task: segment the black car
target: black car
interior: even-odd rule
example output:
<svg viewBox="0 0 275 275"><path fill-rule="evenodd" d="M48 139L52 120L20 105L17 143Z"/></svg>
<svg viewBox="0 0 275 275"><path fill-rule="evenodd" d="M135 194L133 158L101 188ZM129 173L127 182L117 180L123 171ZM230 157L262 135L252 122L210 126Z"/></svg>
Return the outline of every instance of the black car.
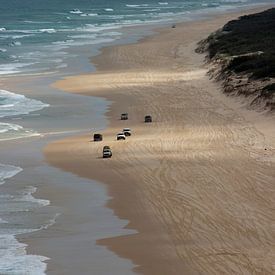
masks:
<svg viewBox="0 0 275 275"><path fill-rule="evenodd" d="M128 120L128 113L122 113L121 116L121 120Z"/></svg>
<svg viewBox="0 0 275 275"><path fill-rule="evenodd" d="M152 117L150 115L146 115L144 119L145 124L146 123L148 123L152 122Z"/></svg>
<svg viewBox="0 0 275 275"><path fill-rule="evenodd" d="M103 139L103 138L102 134L94 134L94 141L102 141Z"/></svg>

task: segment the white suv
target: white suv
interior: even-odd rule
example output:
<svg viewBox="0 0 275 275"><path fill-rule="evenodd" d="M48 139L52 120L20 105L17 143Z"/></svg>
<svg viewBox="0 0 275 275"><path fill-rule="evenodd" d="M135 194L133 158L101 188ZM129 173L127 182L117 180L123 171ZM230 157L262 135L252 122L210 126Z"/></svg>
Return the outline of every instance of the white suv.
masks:
<svg viewBox="0 0 275 275"><path fill-rule="evenodd" d="M123 133L118 133L117 136L117 140L125 140L126 138L125 134L122 132Z"/></svg>
<svg viewBox="0 0 275 275"><path fill-rule="evenodd" d="M104 150L103 153L103 158L111 158L112 157L112 153L110 149L108 150Z"/></svg>
<svg viewBox="0 0 275 275"><path fill-rule="evenodd" d="M125 135L126 136L131 136L131 129L129 128L125 128L124 127L123 132Z"/></svg>

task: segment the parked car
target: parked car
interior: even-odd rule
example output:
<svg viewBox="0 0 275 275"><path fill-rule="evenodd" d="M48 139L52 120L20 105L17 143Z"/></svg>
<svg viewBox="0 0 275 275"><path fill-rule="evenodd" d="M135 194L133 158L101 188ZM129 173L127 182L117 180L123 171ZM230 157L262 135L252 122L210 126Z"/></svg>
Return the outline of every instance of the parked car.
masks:
<svg viewBox="0 0 275 275"><path fill-rule="evenodd" d="M124 127L123 132L125 135L126 136L131 136L131 129L129 128L125 128Z"/></svg>
<svg viewBox="0 0 275 275"><path fill-rule="evenodd" d="M103 139L103 138L102 134L100 134L96 133L95 135L94 133L94 141L102 141Z"/></svg>
<svg viewBox="0 0 275 275"><path fill-rule="evenodd" d="M112 151L109 149L105 149L107 150L103 150L103 158L111 158L112 156Z"/></svg>
<svg viewBox="0 0 275 275"><path fill-rule="evenodd" d="M123 133L118 133L117 136L117 140L125 140L126 138L125 134L122 132Z"/></svg>
<svg viewBox="0 0 275 275"><path fill-rule="evenodd" d="M152 122L152 116L150 115L146 115L144 119L145 124L146 123L148 123Z"/></svg>
<svg viewBox="0 0 275 275"><path fill-rule="evenodd" d="M121 116L121 120L128 120L128 113L122 113Z"/></svg>

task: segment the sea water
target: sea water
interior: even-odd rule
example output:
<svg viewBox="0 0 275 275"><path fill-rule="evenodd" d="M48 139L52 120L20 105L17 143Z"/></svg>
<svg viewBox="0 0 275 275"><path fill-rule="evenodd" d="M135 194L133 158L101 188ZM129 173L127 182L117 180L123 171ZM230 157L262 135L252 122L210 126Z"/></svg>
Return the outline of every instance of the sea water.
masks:
<svg viewBox="0 0 275 275"><path fill-rule="evenodd" d="M32 186L27 186L24 188L11 193L1 189L0 192L0 274L44 274L47 264L43 262L48 258L37 255L28 255L26 252L26 245L17 241L16 236L23 233L28 233L39 230L51 224L51 220L46 220L34 227L30 227L28 221L34 209L48 205L50 201L33 198L32 194L37 190ZM50 106L38 100L31 99L23 95L0 89L0 142L4 142L7 140L22 138L26 138L40 135L34 129L25 129L20 125L8 122L3 122L1 120L13 118L20 119L29 114ZM24 170L20 167L0 163L0 185L4 185L7 181Z"/></svg>
<svg viewBox="0 0 275 275"><path fill-rule="evenodd" d="M220 11L264 3L268 1L248 0L191 0L179 1L127 0L23 0L0 0L0 78L5 77L62 72L68 65L68 60L80 58L82 53L75 51L73 57L70 49L85 45L91 47L111 43L121 38L122 34L122 27L150 24L155 24L159 22L174 22L178 20L189 20L195 14ZM54 219L41 221L36 225L30 226L30 217L35 209L48 205L49 201L34 198L33 193L37 190L32 186L26 186L10 193L8 189L1 189L0 194L0 274L45 274L47 257L35 255L27 255L26 250L26 245L18 242L16 238L18 234L36 231L49 226L54 223ZM43 109L49 107L49 103L24 96L18 91L9 91L0 89L0 142L20 138L29 138L41 134L35 129L26 129L19 123L29 115L38 114ZM10 184L10 180L24 172L20 167L4 163L0 167L0 187Z"/></svg>
<svg viewBox="0 0 275 275"><path fill-rule="evenodd" d="M142 0L84 0L78 1L74 0L24 0L20 1L14 0L0 0L0 75L30 73L36 73L40 71L59 70L67 66L66 59L68 56L68 48L81 45L91 45L111 42L121 37L120 27L125 26L129 26L169 21L173 21L176 17L182 19L190 17L193 12L213 10L224 10L249 5L262 3L265 1L251 0L180 0L174 1Z"/></svg>
<svg viewBox="0 0 275 275"><path fill-rule="evenodd" d="M32 215L33 210L49 204L49 201L34 198L32 195L36 190L33 186L29 186L12 194L1 190L0 197L0 270L0 274L44 274L46 267L46 263L43 262L48 258L37 255L28 255L26 252L26 245L17 241L16 235L40 230L42 226L47 227L53 222L50 220L44 221L44 225L40 225L36 227L30 227L28 221L28 216ZM12 165L0 164L0 184L5 184L5 181L15 176L23 170L21 168Z"/></svg>
<svg viewBox="0 0 275 275"><path fill-rule="evenodd" d="M37 111L49 106L49 105L41 102L41 101L28 98L23 95L0 89L0 142L2 141L20 138L27 137L36 136L40 134L31 129L25 129L21 126L17 124L4 122L2 118L13 118L17 120L21 119L23 115L27 115L35 111Z"/></svg>

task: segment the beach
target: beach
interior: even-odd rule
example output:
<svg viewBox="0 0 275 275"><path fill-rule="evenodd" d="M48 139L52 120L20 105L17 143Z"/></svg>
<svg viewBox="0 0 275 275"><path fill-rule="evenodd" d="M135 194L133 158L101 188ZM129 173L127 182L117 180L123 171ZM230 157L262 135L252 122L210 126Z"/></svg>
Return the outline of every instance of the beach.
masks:
<svg viewBox="0 0 275 275"><path fill-rule="evenodd" d="M134 272L147 274L274 274L274 212L272 205L274 198L274 152L275 136L273 127L274 117L248 111L241 107L241 102L222 94L221 87L207 76L208 67L204 61L204 56L194 53L198 42L229 21L249 12L231 13L197 21L180 23L174 29L170 26L156 30L154 35L143 39L137 43L104 48L100 54L91 60L97 71L89 74L67 77L52 84L56 89L80 95L101 97L111 102L107 112L108 126L103 132L104 142L91 142L93 132L78 136L73 136L50 143L44 148L45 159L50 165L83 178L95 180L104 184L110 197L107 204L118 218L129 222L124 226L129 232L120 236L96 239L99 247L106 247L120 257L130 261ZM58 245L58 238L52 241L50 234L39 232L37 238L25 237L24 242L28 243L30 252L36 251L45 256L43 241L52 245L50 252L53 260L48 263L49 273L58 274L58 255L53 248ZM74 263L74 269L70 270L70 258L65 259L67 274L75 274L73 270L82 270L81 274L101 274L91 272L88 249L82 252L80 248L78 258L85 257ZM125 127L131 127L133 134L125 141L116 141L116 134ZM45 197L58 204L64 193L56 190L44 193ZM102 145L110 145L114 154L111 159L102 159ZM67 223L58 223L58 229L64 239ZM120 113L128 112L130 120L120 121ZM144 115L152 115L153 122L144 124ZM71 203L67 199L64 207ZM84 240L90 239L88 233ZM77 212L81 215L82 208Z"/></svg>

